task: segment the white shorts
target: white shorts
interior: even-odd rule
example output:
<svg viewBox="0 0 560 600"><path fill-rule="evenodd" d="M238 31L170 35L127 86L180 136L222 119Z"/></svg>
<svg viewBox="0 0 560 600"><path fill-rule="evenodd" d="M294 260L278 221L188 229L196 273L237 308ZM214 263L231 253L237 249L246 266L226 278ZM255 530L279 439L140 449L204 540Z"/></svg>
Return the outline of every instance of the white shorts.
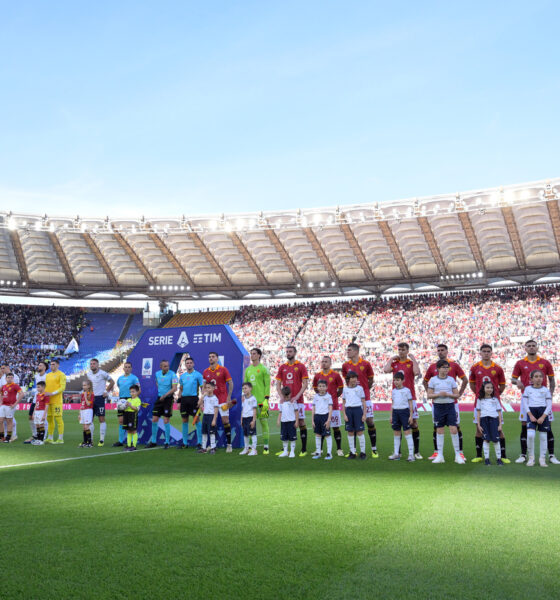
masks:
<svg viewBox="0 0 560 600"><path fill-rule="evenodd" d="M45 418L46 410L35 410L33 414L34 422L35 425L39 425L44 423L45 422Z"/></svg>
<svg viewBox="0 0 560 600"><path fill-rule="evenodd" d="M305 420L305 412L306 414L305 404L303 403L298 403L298 419L303 420Z"/></svg>
<svg viewBox="0 0 560 600"><path fill-rule="evenodd" d="M80 421L79 421L82 425L85 424L91 424L93 421L93 409L81 409L80 412Z"/></svg>
<svg viewBox="0 0 560 600"><path fill-rule="evenodd" d="M227 403L223 403L225 404L219 405L219 415L223 417L228 417L229 419L229 408L225 410L222 409L222 406L227 406Z"/></svg>
<svg viewBox="0 0 560 600"><path fill-rule="evenodd" d="M0 418L12 419L14 417L15 409L13 406L6 405L2 405L1 407L0 405Z"/></svg>
<svg viewBox="0 0 560 600"><path fill-rule="evenodd" d="M340 410L333 410L332 412L331 423L331 427L340 427L342 426L341 421L341 417Z"/></svg>
<svg viewBox="0 0 560 600"><path fill-rule="evenodd" d="M365 405L366 403L366 418L374 418L373 402L370 400L366 400Z"/></svg>
<svg viewBox="0 0 560 600"><path fill-rule="evenodd" d="M412 418L415 420L419 419L418 409L416 400L413 400L412 403L413 410L412 413Z"/></svg>

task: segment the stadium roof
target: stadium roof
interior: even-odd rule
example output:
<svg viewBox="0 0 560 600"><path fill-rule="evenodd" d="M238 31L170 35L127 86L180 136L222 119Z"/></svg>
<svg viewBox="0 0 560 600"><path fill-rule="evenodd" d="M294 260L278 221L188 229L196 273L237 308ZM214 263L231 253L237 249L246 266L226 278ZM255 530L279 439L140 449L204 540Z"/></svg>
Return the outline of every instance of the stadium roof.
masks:
<svg viewBox="0 0 560 600"><path fill-rule="evenodd" d="M142 218L118 219L25 214L15 210L0 212L0 293L81 298L113 298L174 300L308 296L478 288L503 282L532 283L549 280L560 272L560 178L510 186L422 198L317 209L149 219Z"/></svg>

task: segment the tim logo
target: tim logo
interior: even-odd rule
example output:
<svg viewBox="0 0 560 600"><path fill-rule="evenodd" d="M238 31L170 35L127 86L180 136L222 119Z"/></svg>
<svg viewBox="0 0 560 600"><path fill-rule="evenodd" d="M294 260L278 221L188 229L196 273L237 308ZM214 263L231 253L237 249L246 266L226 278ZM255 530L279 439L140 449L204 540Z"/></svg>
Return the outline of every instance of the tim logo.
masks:
<svg viewBox="0 0 560 600"><path fill-rule="evenodd" d="M187 333L183 331L180 335L178 339L177 344L179 347L184 348L189 344Z"/></svg>

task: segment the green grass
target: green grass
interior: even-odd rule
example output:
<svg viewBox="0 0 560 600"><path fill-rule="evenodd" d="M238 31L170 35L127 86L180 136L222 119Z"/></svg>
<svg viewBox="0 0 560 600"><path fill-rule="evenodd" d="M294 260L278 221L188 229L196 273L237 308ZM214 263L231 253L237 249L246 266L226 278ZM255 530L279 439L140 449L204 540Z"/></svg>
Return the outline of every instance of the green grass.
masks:
<svg viewBox="0 0 560 600"><path fill-rule="evenodd" d="M433 466L427 459L411 464L387 461L393 442L386 415L379 415L378 440L381 458L352 462L336 457L330 462L308 458L280 459L274 456L242 457L221 452L214 456L173 449L123 453L91 459L0 469L4 568L11 574L3 580L3 593L10 598L114 598L270 598L414 598L527 598L531 593L543 598L558 598L556 558L560 553L560 467L543 468L512 464L501 468L469 463L463 466L453 464L450 437L446 437L447 463ZM77 449L80 436L75 413L66 414L66 445L34 447L17 443L0 446L0 465L114 452L112 448ZM519 449L517 415L507 415L506 428L509 458L517 458ZM421 450L425 457L432 453L430 417L421 417ZM473 427L469 415L462 416L466 456L474 456ZM28 427L23 416L19 419L20 441ZM108 442L113 442L117 426L110 420ZM272 436L272 450L280 448L278 435Z"/></svg>

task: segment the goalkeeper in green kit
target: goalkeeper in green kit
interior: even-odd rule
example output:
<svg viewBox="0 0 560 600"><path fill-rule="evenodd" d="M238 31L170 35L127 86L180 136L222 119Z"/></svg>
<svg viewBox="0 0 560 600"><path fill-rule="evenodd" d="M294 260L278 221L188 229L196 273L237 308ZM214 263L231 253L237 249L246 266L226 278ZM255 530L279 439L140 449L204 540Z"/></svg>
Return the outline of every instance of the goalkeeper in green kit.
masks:
<svg viewBox="0 0 560 600"><path fill-rule="evenodd" d="M270 378L270 374L267 368L261 363L262 351L258 348L253 348L250 352L251 364L245 371L244 381L252 384L252 392L257 401L258 406L257 415L262 426L263 444L264 445L263 454L269 454L269 427L268 420L269 412Z"/></svg>

